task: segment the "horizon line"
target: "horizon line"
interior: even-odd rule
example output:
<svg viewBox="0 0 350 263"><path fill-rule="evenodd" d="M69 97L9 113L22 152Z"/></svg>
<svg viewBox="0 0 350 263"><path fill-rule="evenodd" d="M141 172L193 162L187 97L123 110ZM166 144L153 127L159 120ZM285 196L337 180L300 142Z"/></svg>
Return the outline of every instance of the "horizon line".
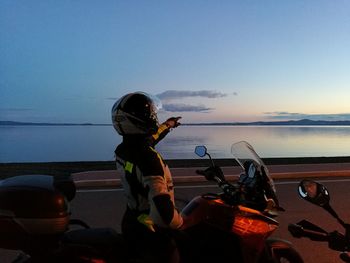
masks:
<svg viewBox="0 0 350 263"><path fill-rule="evenodd" d="M251 125L307 125L350 125L350 120L320 120L302 119L297 120L291 120L269 121L264 121L242 122L200 122L196 123L192 122L188 123L183 123L180 125L189 126L202 126L206 125L217 126L221 125L230 126L237 126L242 125L246 126ZM0 126L9 126L13 125L16 126L111 126L114 124L100 123L66 123L44 122L31 122L9 121L0 121Z"/></svg>

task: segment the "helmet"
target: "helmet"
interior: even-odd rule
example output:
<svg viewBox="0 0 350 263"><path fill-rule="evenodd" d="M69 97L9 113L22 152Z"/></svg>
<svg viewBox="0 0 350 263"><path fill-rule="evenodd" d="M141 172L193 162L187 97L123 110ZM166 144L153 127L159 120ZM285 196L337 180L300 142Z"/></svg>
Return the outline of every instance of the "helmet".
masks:
<svg viewBox="0 0 350 263"><path fill-rule="evenodd" d="M160 106L160 101L153 97L145 93L141 92L136 92L134 93L130 93L122 97L113 105L112 110L112 119L113 125L117 132L121 135L150 135L156 132L159 125L157 115L157 111Z"/></svg>

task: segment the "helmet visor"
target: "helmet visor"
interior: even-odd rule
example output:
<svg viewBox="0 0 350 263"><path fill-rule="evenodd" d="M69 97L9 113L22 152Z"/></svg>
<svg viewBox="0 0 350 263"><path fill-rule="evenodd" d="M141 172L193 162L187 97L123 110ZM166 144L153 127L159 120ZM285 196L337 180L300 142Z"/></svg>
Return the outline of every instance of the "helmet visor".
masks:
<svg viewBox="0 0 350 263"><path fill-rule="evenodd" d="M154 111L157 112L162 109L162 103L161 101L157 96L145 93L142 93L147 96L152 100L154 108Z"/></svg>

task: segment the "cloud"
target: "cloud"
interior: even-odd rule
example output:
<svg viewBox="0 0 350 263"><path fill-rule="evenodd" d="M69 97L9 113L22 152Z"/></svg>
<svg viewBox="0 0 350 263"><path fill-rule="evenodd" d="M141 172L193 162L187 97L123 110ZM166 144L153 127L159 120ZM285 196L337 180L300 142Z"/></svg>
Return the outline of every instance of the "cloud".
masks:
<svg viewBox="0 0 350 263"><path fill-rule="evenodd" d="M219 92L207 90L193 91L170 90L166 91L156 95L159 99L164 100L171 100L184 98L189 97L197 97L214 98L218 98L225 97L228 95L227 94Z"/></svg>
<svg viewBox="0 0 350 263"><path fill-rule="evenodd" d="M193 91L173 90L168 90L163 92L156 95L159 99L164 100L173 100L180 99L188 97L202 97L211 99L214 98L219 98L228 96L229 95L224 93L208 90ZM112 97L108 97L105 99L110 100L116 100L120 98ZM236 92L231 93L235 96L239 94Z"/></svg>
<svg viewBox="0 0 350 263"><path fill-rule="evenodd" d="M156 95L163 103L163 110L170 112L196 112L207 113L216 109L207 107L203 105L192 105L180 103L167 103L175 100L181 100L187 98L196 97L200 97L210 99L221 98L229 95L221 92L209 90L190 91L178 90L168 90ZM233 95L237 95L237 93L233 93Z"/></svg>
<svg viewBox="0 0 350 263"><path fill-rule="evenodd" d="M312 114L298 113L294 113L281 111L278 111L274 112L265 112L264 114L273 119L295 120L303 119L318 120L350 120L350 113L330 114Z"/></svg>
<svg viewBox="0 0 350 263"><path fill-rule="evenodd" d="M202 105L196 105L178 104L163 104L163 110L170 112L208 112L212 110L213 110L213 108L209 108Z"/></svg>
<svg viewBox="0 0 350 263"><path fill-rule="evenodd" d="M163 92L156 95L155 96L162 101L162 110L170 112L199 112L206 113L215 110L214 108L207 107L203 105L192 105L180 103L170 103L168 102L180 100L179 101L185 98L200 97L210 99L221 98L229 95L221 92L209 90L190 91L176 90L168 90ZM107 100L111 100L115 101L119 98L109 97L108 96ZM239 95L235 92L233 92L232 95L236 96Z"/></svg>

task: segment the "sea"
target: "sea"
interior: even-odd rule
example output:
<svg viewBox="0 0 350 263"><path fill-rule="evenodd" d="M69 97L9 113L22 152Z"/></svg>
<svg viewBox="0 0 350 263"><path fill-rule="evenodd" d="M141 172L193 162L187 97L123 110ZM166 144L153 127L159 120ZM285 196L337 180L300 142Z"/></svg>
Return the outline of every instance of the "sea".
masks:
<svg viewBox="0 0 350 263"><path fill-rule="evenodd" d="M232 158L230 151L232 144L239 141L248 141L262 158L283 157L321 157L350 156L350 126L211 126L189 126L183 125L171 131L156 147L165 159L194 159L199 158L193 153L196 145L205 145L213 158ZM112 126L99 126L88 125L84 126L0 126L0 163L39 162L64 162L87 161L114 161L114 149L120 143L122 138L117 134Z"/></svg>

